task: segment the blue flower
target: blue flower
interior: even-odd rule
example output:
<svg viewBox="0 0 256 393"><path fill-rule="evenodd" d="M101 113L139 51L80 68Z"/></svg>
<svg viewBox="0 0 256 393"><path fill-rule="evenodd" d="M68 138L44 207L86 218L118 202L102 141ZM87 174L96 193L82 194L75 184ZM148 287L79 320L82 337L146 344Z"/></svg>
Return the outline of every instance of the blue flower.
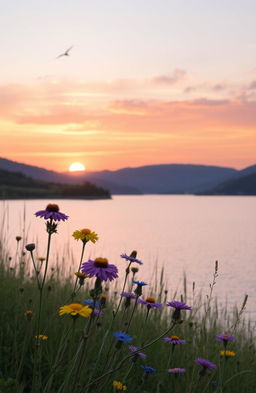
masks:
<svg viewBox="0 0 256 393"><path fill-rule="evenodd" d="M150 373L155 373L156 371L156 369L149 366L146 366L142 365L140 366L144 369L145 373L152 374Z"/></svg>
<svg viewBox="0 0 256 393"><path fill-rule="evenodd" d="M143 264L142 262L135 257L131 256L133 255L129 256L128 255L124 253L124 254L119 255L126 260L131 262L135 262L141 265Z"/></svg>
<svg viewBox="0 0 256 393"><path fill-rule="evenodd" d="M148 284L142 281L133 281L133 284L135 284L142 287L143 286L149 285Z"/></svg>
<svg viewBox="0 0 256 393"><path fill-rule="evenodd" d="M131 343L132 341L132 337L123 332L114 332L113 335L120 341L126 343Z"/></svg>
<svg viewBox="0 0 256 393"><path fill-rule="evenodd" d="M92 308L94 305L94 301L92 300L85 300L84 303L88 305ZM99 307L100 303L98 302L96 302L95 305L95 307Z"/></svg>

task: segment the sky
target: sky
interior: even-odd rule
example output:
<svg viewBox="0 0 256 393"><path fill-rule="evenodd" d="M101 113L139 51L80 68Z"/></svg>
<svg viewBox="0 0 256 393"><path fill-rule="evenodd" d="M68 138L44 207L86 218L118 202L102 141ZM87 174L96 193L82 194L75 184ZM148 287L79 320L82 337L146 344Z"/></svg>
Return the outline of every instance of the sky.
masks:
<svg viewBox="0 0 256 393"><path fill-rule="evenodd" d="M256 163L256 0L158 0L72 0L10 0L1 4L0 35L2 39L1 45L0 102L0 156L16 161L62 172L74 162L80 162L90 171L166 163L184 163L226 166L240 169ZM68 56L57 57L72 46Z"/></svg>

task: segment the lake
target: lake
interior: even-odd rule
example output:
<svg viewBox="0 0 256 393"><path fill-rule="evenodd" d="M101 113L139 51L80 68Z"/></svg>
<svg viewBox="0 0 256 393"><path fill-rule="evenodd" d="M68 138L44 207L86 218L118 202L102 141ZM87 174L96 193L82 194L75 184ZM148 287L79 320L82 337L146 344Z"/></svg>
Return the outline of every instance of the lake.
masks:
<svg viewBox="0 0 256 393"><path fill-rule="evenodd" d="M219 260L219 276L213 291L223 305L227 299L231 307L236 303L241 306L245 292L249 295L247 312L255 322L256 316L256 197L221 197L181 195L142 195L140 196L114 196L112 200L63 200L53 201L59 204L61 212L69 215L69 221L59 223L58 233L53 240L53 255L51 263L55 263L57 256L60 261L64 254L63 274L76 271L81 248L81 242L76 242L71 236L74 230L88 227L99 234L100 239L95 245L91 244L86 245L85 259L101 256L108 258L110 263L117 264L121 276L127 263L120 258L120 254L125 252L129 254L134 249L138 251L138 257L144 264L140 268L137 279L153 283L155 275L159 273L163 265L169 290L182 289L183 276L186 272L189 292L195 280L197 291L202 290L205 297L208 292L214 269L215 261ZM45 256L46 237L44 220L35 217L34 212L45 208L50 201L42 200L13 200L1 203L0 217L6 214L5 225L8 232L8 244L15 254L15 236L28 233L27 242L38 242L37 256Z"/></svg>

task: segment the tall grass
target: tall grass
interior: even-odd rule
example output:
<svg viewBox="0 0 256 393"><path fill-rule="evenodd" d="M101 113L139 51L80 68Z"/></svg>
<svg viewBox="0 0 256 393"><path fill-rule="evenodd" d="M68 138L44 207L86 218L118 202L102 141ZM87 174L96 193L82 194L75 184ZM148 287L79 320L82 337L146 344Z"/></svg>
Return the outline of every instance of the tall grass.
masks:
<svg viewBox="0 0 256 393"><path fill-rule="evenodd" d="M243 317L247 299L241 299L241 305L230 310L226 307L219 307L217 299L214 295L214 288L218 275L218 263L215 264L208 294L204 295L196 289L196 282L189 288L185 275L183 279L183 289L179 294L166 286L164 270L142 289L142 295L137 297L145 299L144 292L155 297L156 301L163 304L162 309L148 309L146 305L136 304L133 298L130 306L126 307L125 298L120 302L120 293L124 283L102 282L95 285L95 278L86 278L84 285L79 285L75 274L63 276L60 263L54 270L45 270L45 262L38 262L35 249L34 255L36 268L34 271L29 252L24 253L24 239L17 242L17 250L9 250L6 232L0 231L0 287L1 303L0 324L0 393L105 393L116 392L125 384L128 392L197 393L255 393L256 383L255 331L252 323ZM71 303L83 303L90 298L93 302L92 307L100 309L101 315L91 315L87 318L58 314L61 306ZM235 352L235 357L220 356L220 350L225 350L224 345L216 340L216 335L224 332L234 335L236 340L229 342L226 349ZM174 300L184 302L193 307L191 311L182 311L181 318L173 319L173 308L164 304ZM138 278L140 273L132 273L128 268L129 262L124 262L127 279L125 291L136 292L136 285L132 284L132 278ZM114 336L113 332L124 332L132 338L132 345L139 347L137 352L130 352L128 343L122 343ZM217 370L205 370L194 361L198 358L204 358L217 365ZM185 345L175 345L167 343L162 338L174 335L186 340ZM175 374L166 371L174 368L185 368L185 373ZM146 374L142 366L150 366L154 372ZM40 334L49 337L44 340L34 337ZM145 354L146 358L139 358L138 351ZM42 291L38 285L37 276L43 286ZM113 381L120 381L121 385L113 385ZM62 263L69 263L63 259ZM86 246L84 251L86 259Z"/></svg>

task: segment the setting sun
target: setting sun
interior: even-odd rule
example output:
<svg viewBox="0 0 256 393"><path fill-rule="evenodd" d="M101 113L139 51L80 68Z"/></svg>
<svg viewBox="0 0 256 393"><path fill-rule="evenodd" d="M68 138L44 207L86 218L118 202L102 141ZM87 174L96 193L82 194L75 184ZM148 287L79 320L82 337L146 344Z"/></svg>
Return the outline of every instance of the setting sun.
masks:
<svg viewBox="0 0 256 393"><path fill-rule="evenodd" d="M69 171L71 172L80 171L85 171L86 169L84 165L78 162L74 162L76 163L72 163L69 167Z"/></svg>

